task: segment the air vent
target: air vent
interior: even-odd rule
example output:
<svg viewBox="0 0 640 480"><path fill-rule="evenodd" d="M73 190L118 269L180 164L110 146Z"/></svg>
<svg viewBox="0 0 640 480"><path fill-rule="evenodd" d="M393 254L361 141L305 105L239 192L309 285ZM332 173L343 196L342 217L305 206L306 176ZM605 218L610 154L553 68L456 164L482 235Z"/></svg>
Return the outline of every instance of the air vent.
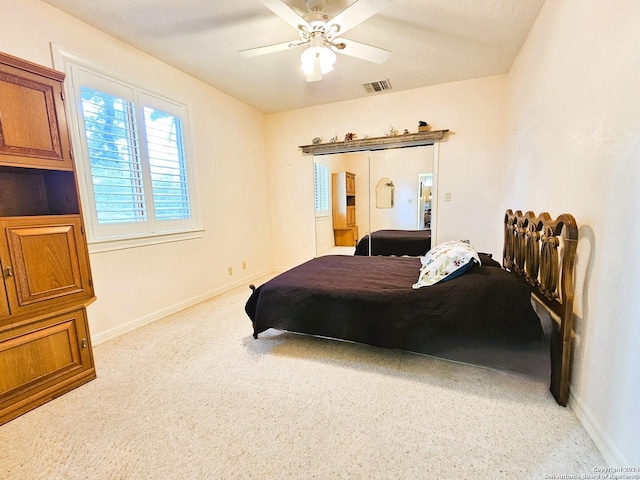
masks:
<svg viewBox="0 0 640 480"><path fill-rule="evenodd" d="M363 86L367 92L371 93L375 93L390 90L392 88L388 79L377 81L363 84Z"/></svg>

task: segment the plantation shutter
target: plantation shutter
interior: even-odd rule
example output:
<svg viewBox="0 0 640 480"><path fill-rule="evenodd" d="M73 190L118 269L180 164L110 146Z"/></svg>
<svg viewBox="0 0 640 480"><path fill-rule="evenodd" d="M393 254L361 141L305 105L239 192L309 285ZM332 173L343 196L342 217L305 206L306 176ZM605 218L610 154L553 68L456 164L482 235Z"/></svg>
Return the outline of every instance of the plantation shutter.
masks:
<svg viewBox="0 0 640 480"><path fill-rule="evenodd" d="M98 224L102 224L146 221L147 217L145 203L140 154L136 130L135 106L128 100L84 86L81 87L82 107Z"/></svg>
<svg viewBox="0 0 640 480"><path fill-rule="evenodd" d="M329 215L329 169L327 165L319 163L314 163L314 184L315 204L316 216Z"/></svg>
<svg viewBox="0 0 640 480"><path fill-rule="evenodd" d="M146 144L148 152L155 220L168 220L187 219L191 217L186 165L185 160L181 119L174 115L144 106L144 117Z"/></svg>

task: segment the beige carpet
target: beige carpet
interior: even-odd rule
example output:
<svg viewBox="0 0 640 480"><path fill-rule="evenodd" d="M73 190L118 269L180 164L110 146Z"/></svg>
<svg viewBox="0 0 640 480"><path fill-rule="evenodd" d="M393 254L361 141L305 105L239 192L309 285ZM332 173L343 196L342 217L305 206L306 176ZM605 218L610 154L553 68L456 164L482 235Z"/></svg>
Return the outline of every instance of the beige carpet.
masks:
<svg viewBox="0 0 640 480"><path fill-rule="evenodd" d="M534 377L458 364L433 358L269 330L254 341L243 307L250 292L245 286L94 348L98 379L0 427L0 479L378 479L542 479L554 475L583 475L606 463L571 410L557 406L550 394L547 383Z"/></svg>

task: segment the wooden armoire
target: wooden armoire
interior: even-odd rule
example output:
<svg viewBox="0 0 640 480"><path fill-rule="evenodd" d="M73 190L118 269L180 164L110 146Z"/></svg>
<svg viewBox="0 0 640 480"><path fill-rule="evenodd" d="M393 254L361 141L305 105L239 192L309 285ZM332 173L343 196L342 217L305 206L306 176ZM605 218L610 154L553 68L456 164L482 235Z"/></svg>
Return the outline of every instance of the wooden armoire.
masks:
<svg viewBox="0 0 640 480"><path fill-rule="evenodd" d="M332 212L335 246L355 246L358 240L358 229L356 223L356 189L355 174L345 171L332 174Z"/></svg>
<svg viewBox="0 0 640 480"><path fill-rule="evenodd" d="M0 425L96 377L85 307L95 299L74 163L65 114L63 88L64 74L0 52L0 367Z"/></svg>

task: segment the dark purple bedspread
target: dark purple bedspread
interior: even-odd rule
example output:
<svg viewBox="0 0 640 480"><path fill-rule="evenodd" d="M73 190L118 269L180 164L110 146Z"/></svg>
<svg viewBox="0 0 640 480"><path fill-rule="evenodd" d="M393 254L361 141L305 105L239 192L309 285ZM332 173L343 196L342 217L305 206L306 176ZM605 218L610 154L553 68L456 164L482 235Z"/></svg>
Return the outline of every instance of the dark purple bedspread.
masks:
<svg viewBox="0 0 640 480"><path fill-rule="evenodd" d="M245 309L252 321L256 335L270 328L342 339L378 346L435 355L450 348L501 347L513 348L533 342L540 342L543 336L540 322L531 305L530 288L511 273L495 266L475 266L456 279L416 290L411 287L418 277L420 262L418 258L405 257L326 256L313 259L276 277L257 288L248 300Z"/></svg>
<svg viewBox="0 0 640 480"><path fill-rule="evenodd" d="M431 249L431 230L379 230L371 233L371 254L388 256L392 255L399 256L423 256ZM369 256L369 235L365 235L356 246L355 255Z"/></svg>

